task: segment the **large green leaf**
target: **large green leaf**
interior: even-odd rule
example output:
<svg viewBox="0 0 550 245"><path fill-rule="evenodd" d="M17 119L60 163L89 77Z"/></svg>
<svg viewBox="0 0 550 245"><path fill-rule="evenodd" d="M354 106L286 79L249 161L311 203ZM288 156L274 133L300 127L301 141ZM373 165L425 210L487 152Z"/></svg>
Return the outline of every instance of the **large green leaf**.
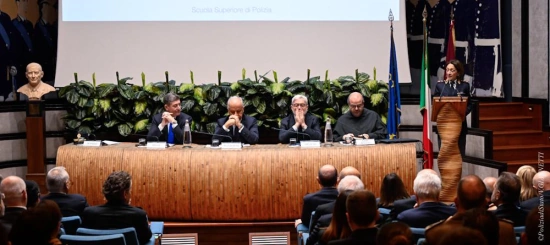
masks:
<svg viewBox="0 0 550 245"><path fill-rule="evenodd" d="M216 112L217 108L217 104L215 103L213 103L207 102L203 104L203 109L204 113L208 116L214 115Z"/></svg>
<svg viewBox="0 0 550 245"><path fill-rule="evenodd" d="M89 117L85 118L82 120L84 122L89 121L93 121L97 118L93 117Z"/></svg>
<svg viewBox="0 0 550 245"><path fill-rule="evenodd" d="M256 111L261 114L263 114L265 112L266 108L266 104L265 100L261 100L259 104L258 105L257 107L256 105Z"/></svg>
<svg viewBox="0 0 550 245"><path fill-rule="evenodd" d="M258 107L262 99L262 98L263 97L258 96L254 97L251 101L251 102L254 107Z"/></svg>
<svg viewBox="0 0 550 245"><path fill-rule="evenodd" d="M247 94L250 95L256 94L258 91L254 88L250 88L247 90Z"/></svg>
<svg viewBox="0 0 550 245"><path fill-rule="evenodd" d="M370 101L373 106L375 106L381 103L384 99L384 95L379 93L375 94L371 94Z"/></svg>
<svg viewBox="0 0 550 245"><path fill-rule="evenodd" d="M91 127L85 126L81 126L78 128L78 132L82 133L83 134L89 134L93 131L89 128Z"/></svg>
<svg viewBox="0 0 550 245"><path fill-rule="evenodd" d="M82 109L78 110L77 110L75 114L76 119L77 119L81 120L85 118L87 114L86 110Z"/></svg>
<svg viewBox="0 0 550 245"><path fill-rule="evenodd" d="M108 111L111 107L111 100L107 98L105 99L100 99L99 101L99 105L100 107L104 112Z"/></svg>
<svg viewBox="0 0 550 245"><path fill-rule="evenodd" d="M67 92L67 101L72 104L77 104L79 100L80 96L75 90L69 90L71 91Z"/></svg>
<svg viewBox="0 0 550 245"><path fill-rule="evenodd" d="M215 100L219 97L221 90L219 87L213 87L207 91L207 97L209 101L217 101Z"/></svg>
<svg viewBox="0 0 550 245"><path fill-rule="evenodd" d="M92 92L92 88L90 88L83 86L77 86L76 89L78 93L82 96L86 97L90 97Z"/></svg>
<svg viewBox="0 0 550 245"><path fill-rule="evenodd" d="M110 128L114 126L115 126L120 123L118 120L112 119L114 120L108 121L110 122L105 122L104 125L105 127Z"/></svg>
<svg viewBox="0 0 550 245"><path fill-rule="evenodd" d="M118 86L118 88L119 92L122 97L128 100L132 100L134 97L134 92L132 87L128 85L122 84Z"/></svg>
<svg viewBox="0 0 550 245"><path fill-rule="evenodd" d="M66 94L73 89L73 85L71 85L63 87L59 90L58 95L61 98L65 98Z"/></svg>
<svg viewBox="0 0 550 245"><path fill-rule="evenodd" d="M162 93L162 89L157 86L154 85L150 83L143 87L143 90L151 94L153 94L158 95Z"/></svg>
<svg viewBox="0 0 550 245"><path fill-rule="evenodd" d="M134 132L137 132L144 131L147 127L149 123L149 119L142 119L135 123L134 128Z"/></svg>
<svg viewBox="0 0 550 245"><path fill-rule="evenodd" d="M67 125L69 129L73 129L74 130L78 128L81 124L81 121L75 120L67 120Z"/></svg>
<svg viewBox="0 0 550 245"><path fill-rule="evenodd" d="M120 104L122 105L119 105L119 112L125 115L128 115L130 113L131 109L130 107L124 104Z"/></svg>
<svg viewBox="0 0 550 245"><path fill-rule="evenodd" d="M139 101L135 101L134 107L134 111L136 115L138 115L142 114L145 110L147 106L147 101L143 100L137 100Z"/></svg>
<svg viewBox="0 0 550 245"><path fill-rule="evenodd" d="M271 90L273 94L273 95L277 95L281 93L285 88L285 84L283 83L274 83L270 85Z"/></svg>
<svg viewBox="0 0 550 245"><path fill-rule="evenodd" d="M118 126L118 131L120 135L124 136L128 136L131 132L132 130L130 126L127 125L129 124L121 124L119 125Z"/></svg>
<svg viewBox="0 0 550 245"><path fill-rule="evenodd" d="M181 110L185 112L187 112L191 110L195 104L195 101L191 99L187 99L189 100L182 100L181 103Z"/></svg>
<svg viewBox="0 0 550 245"><path fill-rule="evenodd" d="M182 83L179 88L179 92L182 93L193 91L195 87L195 85L191 83Z"/></svg>
<svg viewBox="0 0 550 245"><path fill-rule="evenodd" d="M235 91L239 90L241 86L240 87L240 83L236 82L234 83L232 83L230 87L231 89L231 90Z"/></svg>
<svg viewBox="0 0 550 245"><path fill-rule="evenodd" d="M194 97L197 102L199 102L200 105L204 104L204 102L203 91L201 87L195 87L194 90Z"/></svg>
<svg viewBox="0 0 550 245"><path fill-rule="evenodd" d="M78 101L78 106L81 107L85 107L88 103L88 97L80 97Z"/></svg>

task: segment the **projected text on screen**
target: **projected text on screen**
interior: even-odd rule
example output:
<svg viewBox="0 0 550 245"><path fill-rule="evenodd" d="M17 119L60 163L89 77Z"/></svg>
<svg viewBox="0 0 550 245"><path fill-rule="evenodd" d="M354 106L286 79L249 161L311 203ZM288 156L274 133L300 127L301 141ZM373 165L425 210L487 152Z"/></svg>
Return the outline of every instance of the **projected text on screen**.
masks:
<svg viewBox="0 0 550 245"><path fill-rule="evenodd" d="M62 21L69 21L388 21L388 11L392 10L395 20L399 21L399 0L267 0L237 0L233 1L213 0L101 0L88 1L76 0L64 0L62 7Z"/></svg>

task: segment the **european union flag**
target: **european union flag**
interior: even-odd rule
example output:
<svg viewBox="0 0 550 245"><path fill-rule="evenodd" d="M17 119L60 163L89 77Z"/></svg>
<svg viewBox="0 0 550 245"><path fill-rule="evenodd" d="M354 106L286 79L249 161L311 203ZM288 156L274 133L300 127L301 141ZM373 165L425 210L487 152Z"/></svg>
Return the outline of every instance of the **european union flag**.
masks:
<svg viewBox="0 0 550 245"><path fill-rule="evenodd" d="M389 76L388 80L389 88L389 103L387 123L388 138L391 139L398 138L398 128L400 124L401 107L400 100L400 94L398 76L398 71L396 54L394 41L393 34L393 25L391 25L391 33L390 37L391 41L390 53Z"/></svg>

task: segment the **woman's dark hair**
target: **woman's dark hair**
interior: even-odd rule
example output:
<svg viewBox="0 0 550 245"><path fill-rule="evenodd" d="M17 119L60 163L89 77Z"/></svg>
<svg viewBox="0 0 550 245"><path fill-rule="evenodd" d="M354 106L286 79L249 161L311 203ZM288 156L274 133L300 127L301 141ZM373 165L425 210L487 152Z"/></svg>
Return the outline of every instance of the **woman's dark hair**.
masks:
<svg viewBox="0 0 550 245"><path fill-rule="evenodd" d="M333 212L331 221L329 225L323 234L320 240L326 244L330 241L348 237L351 233L351 229L349 226L346 215L347 210L346 209L346 203L347 197L354 191L350 190L346 190L346 191L339 194L336 200Z"/></svg>
<svg viewBox="0 0 550 245"><path fill-rule="evenodd" d="M23 212L18 220L14 224L9 235L9 239L12 245L42 244L49 244L50 241L58 236L60 223L62 216L61 212L58 206L54 201L48 200L43 200L37 204L37 206L32 209Z"/></svg>
<svg viewBox="0 0 550 245"><path fill-rule="evenodd" d="M380 207L388 207L393 205L394 201L410 197L405 187L403 182L399 176L395 173L390 173L385 176L382 182L380 192L380 199L378 205Z"/></svg>
<svg viewBox="0 0 550 245"><path fill-rule="evenodd" d="M388 223L382 226L379 231L377 235L377 245L409 245L413 244L413 235L408 225L402 222L391 222L393 223Z"/></svg>
<svg viewBox="0 0 550 245"><path fill-rule="evenodd" d="M461 82L462 80L463 82L464 73L464 69L462 64L459 60L453 59L454 60L450 60L445 66L445 70L449 64L452 64L455 68L456 69L458 74L457 75L457 80Z"/></svg>
<svg viewBox="0 0 550 245"><path fill-rule="evenodd" d="M106 180L103 185L102 191L104 195L108 202L123 202L125 201L124 197L125 193L129 191L131 187L131 176L127 172L123 171L118 171L110 174Z"/></svg>

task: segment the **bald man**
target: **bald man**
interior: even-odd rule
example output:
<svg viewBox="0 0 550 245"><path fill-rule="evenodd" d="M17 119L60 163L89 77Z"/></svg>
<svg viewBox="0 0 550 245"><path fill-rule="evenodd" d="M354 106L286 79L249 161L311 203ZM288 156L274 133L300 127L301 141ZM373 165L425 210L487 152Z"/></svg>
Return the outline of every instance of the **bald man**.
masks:
<svg viewBox="0 0 550 245"><path fill-rule="evenodd" d="M306 226L309 227L312 212L320 205L328 203L337 199L338 193L336 186L338 179L338 171L334 166L330 165L325 165L319 168L318 175L316 178L317 182L323 187L319 191L305 195L303 199L303 206L301 219L295 221L296 226L302 223Z"/></svg>
<svg viewBox="0 0 550 245"><path fill-rule="evenodd" d="M387 130L380 117L376 112L364 108L364 98L359 92L349 94L347 102L349 107L349 111L340 117L337 121L334 131L334 139L337 141L342 141L345 136L349 136L370 139L383 139L387 138Z"/></svg>
<svg viewBox="0 0 550 245"><path fill-rule="evenodd" d="M259 135L257 121L255 118L244 114L244 104L243 99L237 96L233 96L228 99L227 108L229 116L221 118L217 121L215 132L216 135L211 139L217 139L221 142L226 141L247 143L248 144L256 144L259 139ZM229 137L216 136L217 135L224 135Z"/></svg>
<svg viewBox="0 0 550 245"><path fill-rule="evenodd" d="M4 194L5 198L4 201L5 207L5 211L4 216L0 218L0 223L5 229L8 233L10 231L12 226L26 209L27 201L27 196L26 185L23 179L19 177L15 176L9 176L4 178L0 184L0 192Z"/></svg>
<svg viewBox="0 0 550 245"><path fill-rule="evenodd" d="M531 199L525 201L520 204L521 208L527 212L540 205L545 205L550 204L550 172L546 171L539 171L533 178L533 188L537 189L538 196ZM544 197L543 198L543 203L541 203L540 196Z"/></svg>
<svg viewBox="0 0 550 245"><path fill-rule="evenodd" d="M28 83L19 88L17 91L22 94L20 98L22 100L40 100L45 95L51 92L55 92L55 88L48 84L43 82L42 80L44 73L40 64L36 63L29 63L26 68L26 76L28 80Z"/></svg>

